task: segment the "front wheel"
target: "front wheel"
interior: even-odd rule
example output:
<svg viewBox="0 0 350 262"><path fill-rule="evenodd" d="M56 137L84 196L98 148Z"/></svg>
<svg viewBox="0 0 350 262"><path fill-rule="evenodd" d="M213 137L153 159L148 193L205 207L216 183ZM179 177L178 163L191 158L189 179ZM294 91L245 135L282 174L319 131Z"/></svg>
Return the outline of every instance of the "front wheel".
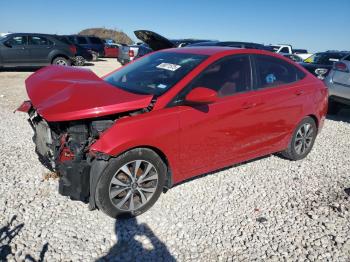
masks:
<svg viewBox="0 0 350 262"><path fill-rule="evenodd" d="M156 201L159 197L164 187L166 178L167 168L161 158L153 151L149 149L141 148L143 149L134 149L122 154L116 158L112 159L98 182L96 190L96 203L99 208L108 215L114 218L121 217L125 218L137 216L148 210Z"/></svg>
<svg viewBox="0 0 350 262"><path fill-rule="evenodd" d="M57 58L53 59L52 64L54 65L69 66L71 65L71 61L63 57L55 57Z"/></svg>
<svg viewBox="0 0 350 262"><path fill-rule="evenodd" d="M314 144L317 134L317 127L315 122L312 117L307 117L302 121L301 121L295 130L292 137L288 147L285 151L281 152L282 156L288 159L293 161L300 160L306 157L310 152Z"/></svg>

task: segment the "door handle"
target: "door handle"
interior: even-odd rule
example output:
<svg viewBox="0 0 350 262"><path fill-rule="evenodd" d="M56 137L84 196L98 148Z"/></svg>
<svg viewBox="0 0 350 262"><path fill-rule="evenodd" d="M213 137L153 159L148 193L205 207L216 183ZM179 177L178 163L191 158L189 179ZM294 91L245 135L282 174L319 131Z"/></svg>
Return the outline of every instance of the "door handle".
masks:
<svg viewBox="0 0 350 262"><path fill-rule="evenodd" d="M304 94L304 90L297 90L296 92L295 90L295 95L299 96L303 94Z"/></svg>

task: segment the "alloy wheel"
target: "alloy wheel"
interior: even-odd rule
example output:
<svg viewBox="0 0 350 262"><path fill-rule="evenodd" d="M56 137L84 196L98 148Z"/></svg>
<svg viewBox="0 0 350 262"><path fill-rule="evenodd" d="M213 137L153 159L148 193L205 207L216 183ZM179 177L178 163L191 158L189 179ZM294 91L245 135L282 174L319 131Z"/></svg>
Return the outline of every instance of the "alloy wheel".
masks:
<svg viewBox="0 0 350 262"><path fill-rule="evenodd" d="M295 152L299 155L303 155L312 145L314 137L314 129L310 123L306 123L302 125L297 132L296 137L294 142L294 146Z"/></svg>
<svg viewBox="0 0 350 262"><path fill-rule="evenodd" d="M56 59L56 65L67 66L67 62L66 61L62 59L58 59L57 61Z"/></svg>
<svg viewBox="0 0 350 262"><path fill-rule="evenodd" d="M155 192L157 188L158 182L158 173L156 169L152 164L147 161L143 160L135 160L122 166L114 175L110 183L109 190L109 197L113 205L120 210L127 211L133 211L142 207L151 199Z"/></svg>

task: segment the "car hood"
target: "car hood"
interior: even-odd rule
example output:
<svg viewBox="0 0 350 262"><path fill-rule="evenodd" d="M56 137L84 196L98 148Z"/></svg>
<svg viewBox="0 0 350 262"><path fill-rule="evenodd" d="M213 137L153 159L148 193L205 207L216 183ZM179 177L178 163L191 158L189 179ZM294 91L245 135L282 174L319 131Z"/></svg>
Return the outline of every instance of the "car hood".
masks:
<svg viewBox="0 0 350 262"><path fill-rule="evenodd" d="M97 76L90 70L59 66L49 66L38 71L26 79L26 86L27 92L33 106L40 115L45 119L53 122L74 120L92 118L108 115L140 109L147 107L152 99L153 95L141 95L128 92L113 86Z"/></svg>
<svg viewBox="0 0 350 262"><path fill-rule="evenodd" d="M134 31L135 36L140 40L147 44L152 50L156 51L164 49L176 47L174 46L176 45L166 38L158 34L151 31L145 30L136 30L138 31Z"/></svg>

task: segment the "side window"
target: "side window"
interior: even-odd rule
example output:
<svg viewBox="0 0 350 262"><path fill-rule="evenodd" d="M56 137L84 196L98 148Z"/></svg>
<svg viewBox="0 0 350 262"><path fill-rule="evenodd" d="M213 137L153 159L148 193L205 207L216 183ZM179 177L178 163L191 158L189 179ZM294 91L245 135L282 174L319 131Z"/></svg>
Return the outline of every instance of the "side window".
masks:
<svg viewBox="0 0 350 262"><path fill-rule="evenodd" d="M73 43L76 43L75 38L72 36L68 36L69 41Z"/></svg>
<svg viewBox="0 0 350 262"><path fill-rule="evenodd" d="M289 63L280 59L269 56L261 55L255 55L255 63L256 67L258 88L266 88L273 87L294 82L300 80L306 75L296 67Z"/></svg>
<svg viewBox="0 0 350 262"><path fill-rule="evenodd" d="M346 61L350 61L350 55L349 55L343 59Z"/></svg>
<svg viewBox="0 0 350 262"><path fill-rule="evenodd" d="M94 44L103 44L103 42L101 41L102 40L96 37L89 37L91 43Z"/></svg>
<svg viewBox="0 0 350 262"><path fill-rule="evenodd" d="M45 37L37 36L29 36L28 40L29 45L52 45L52 42L46 38Z"/></svg>
<svg viewBox="0 0 350 262"><path fill-rule="evenodd" d="M289 48L287 47L283 47L280 52L283 53L289 53Z"/></svg>
<svg viewBox="0 0 350 262"><path fill-rule="evenodd" d="M87 44L87 41L85 37L77 37L77 40L78 44Z"/></svg>
<svg viewBox="0 0 350 262"><path fill-rule="evenodd" d="M236 93L246 92L251 89L251 70L249 57L246 55L237 55L224 58L210 65L193 81L191 83L189 88L190 90L197 87L206 87L214 90L218 92L218 96L222 97L232 95Z"/></svg>
<svg viewBox="0 0 350 262"><path fill-rule="evenodd" d="M27 43L27 37L25 36L15 36L6 41L6 45L7 44L11 46L15 46L26 45Z"/></svg>

